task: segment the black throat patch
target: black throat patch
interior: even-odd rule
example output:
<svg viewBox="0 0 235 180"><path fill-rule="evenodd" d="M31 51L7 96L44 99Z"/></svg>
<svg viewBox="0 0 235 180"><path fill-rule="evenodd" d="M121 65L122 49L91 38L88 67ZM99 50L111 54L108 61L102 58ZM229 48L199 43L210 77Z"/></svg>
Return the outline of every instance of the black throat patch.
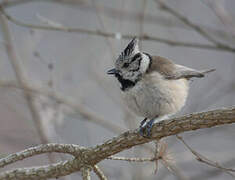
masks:
<svg viewBox="0 0 235 180"><path fill-rule="evenodd" d="M133 85L134 87L137 82L134 82L130 80L124 79L122 78L120 74L115 74L116 79L117 78L121 85L121 90L124 91L128 89L133 87Z"/></svg>

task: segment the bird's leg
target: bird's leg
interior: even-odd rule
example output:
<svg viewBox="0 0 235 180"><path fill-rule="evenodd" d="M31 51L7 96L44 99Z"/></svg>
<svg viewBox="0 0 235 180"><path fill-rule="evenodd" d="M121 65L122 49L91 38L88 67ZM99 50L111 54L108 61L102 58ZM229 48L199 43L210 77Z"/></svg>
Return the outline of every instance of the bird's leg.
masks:
<svg viewBox="0 0 235 180"><path fill-rule="evenodd" d="M145 128L145 124L147 120L147 118L144 118L144 120L142 120L139 127L140 129L139 131L140 135L144 136L143 135L143 131Z"/></svg>
<svg viewBox="0 0 235 180"><path fill-rule="evenodd" d="M155 118L151 119L146 125L147 135L148 138L150 136L151 130L155 120Z"/></svg>

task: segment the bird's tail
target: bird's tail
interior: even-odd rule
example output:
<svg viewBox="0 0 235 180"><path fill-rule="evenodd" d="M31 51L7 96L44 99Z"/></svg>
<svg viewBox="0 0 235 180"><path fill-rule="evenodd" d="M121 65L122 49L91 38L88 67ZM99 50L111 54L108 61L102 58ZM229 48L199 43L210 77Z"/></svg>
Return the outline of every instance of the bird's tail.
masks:
<svg viewBox="0 0 235 180"><path fill-rule="evenodd" d="M216 69L207 69L209 70L204 70L200 72L200 73L204 75L211 72L216 71Z"/></svg>

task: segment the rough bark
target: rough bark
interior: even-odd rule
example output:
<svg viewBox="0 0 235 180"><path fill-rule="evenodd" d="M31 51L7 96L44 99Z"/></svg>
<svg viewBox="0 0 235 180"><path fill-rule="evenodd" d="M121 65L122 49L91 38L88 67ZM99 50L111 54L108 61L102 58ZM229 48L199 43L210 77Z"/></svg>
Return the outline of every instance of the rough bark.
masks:
<svg viewBox="0 0 235 180"><path fill-rule="evenodd" d="M139 135L138 129L126 132L103 143L92 148L83 149L77 150L79 151L72 160L46 166L40 167L26 168L22 168L5 172L0 175L0 180L7 180L16 179L20 180L27 179L39 179L54 178L67 175L80 170L86 167L94 167L96 164L110 156L137 145L147 143L154 140L163 138L169 136L174 135L185 132L199 129L208 128L220 125L235 123L235 107L226 108L205 112L189 114L182 117L165 120L155 124L153 127L151 134L151 138L145 138ZM67 147L66 145L63 147Z"/></svg>

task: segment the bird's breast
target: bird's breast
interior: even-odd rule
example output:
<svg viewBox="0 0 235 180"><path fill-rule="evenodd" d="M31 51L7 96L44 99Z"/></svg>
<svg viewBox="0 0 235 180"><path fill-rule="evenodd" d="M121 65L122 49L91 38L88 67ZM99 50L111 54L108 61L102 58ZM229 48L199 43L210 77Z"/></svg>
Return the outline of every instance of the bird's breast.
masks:
<svg viewBox="0 0 235 180"><path fill-rule="evenodd" d="M131 110L138 115L143 117L152 118L163 116L169 114L173 114L180 110L184 105L187 97L188 91L188 83L186 79L172 80L167 80L163 78L160 74L156 73L144 77L134 86L126 91L123 92L125 102L129 108Z"/></svg>

